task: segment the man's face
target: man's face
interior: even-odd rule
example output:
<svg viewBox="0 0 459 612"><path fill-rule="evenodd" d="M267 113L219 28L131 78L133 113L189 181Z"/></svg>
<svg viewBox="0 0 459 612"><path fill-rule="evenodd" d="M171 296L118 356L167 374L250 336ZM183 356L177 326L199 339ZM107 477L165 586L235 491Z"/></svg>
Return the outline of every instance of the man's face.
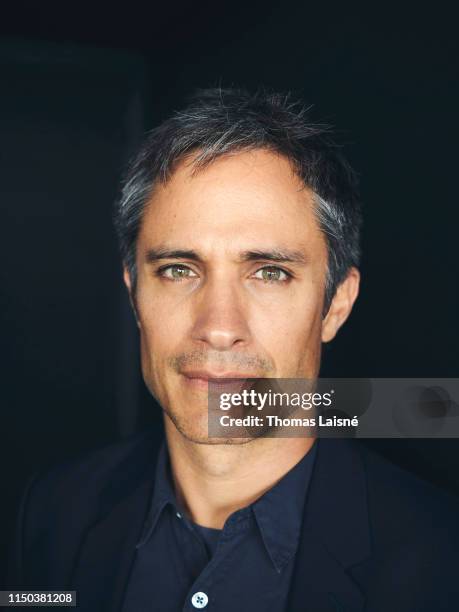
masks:
<svg viewBox="0 0 459 612"><path fill-rule="evenodd" d="M142 372L146 383L176 427L186 438L199 442L207 441L207 379L218 377L314 378L319 372L321 341L330 339L349 312L328 322L322 318L327 261L326 242L315 217L312 194L295 174L285 158L263 149L222 157L192 176L193 168L189 161L180 164L166 185L157 187L145 211L137 245L138 278L135 300L140 331ZM129 277L125 271L125 279L129 288Z"/></svg>

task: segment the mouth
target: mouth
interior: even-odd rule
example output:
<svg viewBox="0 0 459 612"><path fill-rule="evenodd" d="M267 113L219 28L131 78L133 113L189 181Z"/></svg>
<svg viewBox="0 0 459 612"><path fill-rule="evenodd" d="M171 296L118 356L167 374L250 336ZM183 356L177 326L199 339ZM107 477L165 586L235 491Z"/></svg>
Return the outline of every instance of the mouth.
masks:
<svg viewBox="0 0 459 612"><path fill-rule="evenodd" d="M249 379L253 379L257 376L251 373L227 372L223 374L221 373L209 372L201 370L182 372L181 375L186 385L190 388L198 390L209 391L220 393L223 392L238 393L245 388L250 389L252 384Z"/></svg>

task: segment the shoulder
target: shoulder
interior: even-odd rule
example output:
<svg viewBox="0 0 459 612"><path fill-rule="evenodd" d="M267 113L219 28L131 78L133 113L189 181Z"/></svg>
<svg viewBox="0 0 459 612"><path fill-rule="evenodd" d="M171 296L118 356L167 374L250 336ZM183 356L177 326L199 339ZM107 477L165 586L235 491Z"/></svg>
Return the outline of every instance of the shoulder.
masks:
<svg viewBox="0 0 459 612"><path fill-rule="evenodd" d="M459 497L429 482L398 466L362 444L359 444L359 452L362 459L366 476L367 490L367 502L370 519L374 527L375 540L378 532L389 541L408 542L415 538L420 546L450 547L453 541L459 544Z"/></svg>
<svg viewBox="0 0 459 612"><path fill-rule="evenodd" d="M408 510L412 507L413 503L424 508L428 511L434 508L458 507L459 497L397 465L359 442L358 449L363 461L369 490L375 495L382 497L400 509L404 507Z"/></svg>
<svg viewBox="0 0 459 612"><path fill-rule="evenodd" d="M85 453L59 464L47 468L37 473L28 485L23 504L32 509L35 521L40 524L46 524L56 513L71 512L78 508L79 512L89 511L99 500L101 494L109 488L111 497L124 494L128 490L133 488L140 481L146 470L150 469L157 451L157 442L151 430L149 430L125 439Z"/></svg>
<svg viewBox="0 0 459 612"><path fill-rule="evenodd" d="M48 584L43 575L52 566L58 572L54 559L60 559L58 566L62 566L62 571L68 571L89 526L109 511L112 506L147 480L151 481L158 448L158 441L152 430L80 455L70 460L37 472L30 480L24 491L17 515L16 526L11 538L8 585Z"/></svg>

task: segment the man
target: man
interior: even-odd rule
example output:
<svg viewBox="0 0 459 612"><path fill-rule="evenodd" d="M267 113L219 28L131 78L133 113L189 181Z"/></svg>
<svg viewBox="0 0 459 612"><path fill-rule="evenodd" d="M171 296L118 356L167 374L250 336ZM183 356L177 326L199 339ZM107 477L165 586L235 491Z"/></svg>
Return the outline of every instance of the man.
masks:
<svg viewBox="0 0 459 612"><path fill-rule="evenodd" d="M230 90L200 91L187 108L152 131L129 170L116 213L126 283L140 332L142 373L147 386L163 408L166 440L157 454L149 432L59 467L33 480L24 498L18 527L11 586L32 589L75 589L80 609L130 612L194 610L287 611L399 611L452 610L458 606L458 502L350 441L299 437L211 438L208 433L207 394L210 382L243 378L318 378L322 343L332 340L351 312L359 287L359 236L361 217L355 176L326 127L311 123L306 111L287 96L248 93Z"/></svg>

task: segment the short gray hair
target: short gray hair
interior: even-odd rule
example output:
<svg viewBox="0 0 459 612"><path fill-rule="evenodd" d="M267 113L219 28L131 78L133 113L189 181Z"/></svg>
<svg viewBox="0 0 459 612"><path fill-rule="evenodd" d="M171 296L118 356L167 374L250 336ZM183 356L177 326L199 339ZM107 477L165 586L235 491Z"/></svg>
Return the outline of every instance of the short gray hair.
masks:
<svg viewBox="0 0 459 612"><path fill-rule="evenodd" d="M309 117L309 109L289 94L258 92L251 94L244 90L215 88L197 91L183 110L174 114L149 133L139 151L128 166L122 185L121 197L116 202L114 218L122 259L130 275L132 290L135 294L137 277L136 262L136 244L145 207L156 185L167 182L179 162L194 153L193 163L196 172L224 154L257 149L270 150L282 155L290 161L295 172L313 193L316 206L316 216L327 241L328 261L325 288L324 315L327 311L336 290L352 266L358 266L360 259L360 235L362 219L357 176L334 140L330 126L314 122Z"/></svg>

